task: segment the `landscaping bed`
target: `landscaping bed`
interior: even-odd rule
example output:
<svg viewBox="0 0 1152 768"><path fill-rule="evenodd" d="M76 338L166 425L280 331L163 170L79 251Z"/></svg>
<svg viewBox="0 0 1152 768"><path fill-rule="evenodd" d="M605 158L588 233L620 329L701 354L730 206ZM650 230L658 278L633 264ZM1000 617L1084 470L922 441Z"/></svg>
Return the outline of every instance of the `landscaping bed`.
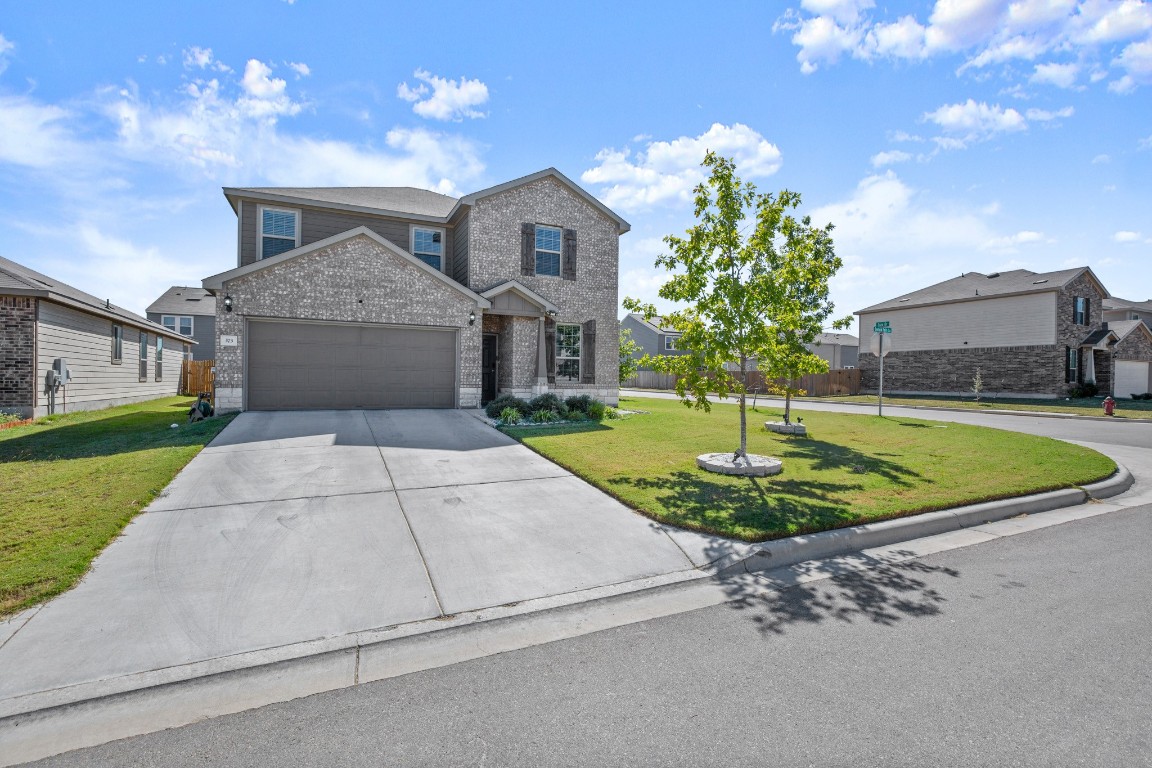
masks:
<svg viewBox="0 0 1152 768"><path fill-rule="evenodd" d="M783 474L768 478L742 478L718 475L696 468L695 459L700 454L734 449L738 443L738 408L719 405L706 414L670 400L623 398L621 408L648 412L625 419L571 425L545 431L506 426L510 435L649 517L680 527L750 541L760 541L1092 483L1114 473L1114 461L1089 449L1048 438L974 426L868 415L804 412L809 437L780 436L759 428L762 421L778 419L782 410L774 403L749 411L748 452L783 459Z"/></svg>
<svg viewBox="0 0 1152 768"><path fill-rule="evenodd" d="M85 573L94 558L231 419L229 415L188 425L187 413L195 400L173 397L108 409L45 417L29 424L0 431L0 486L3 502L0 506L0 618L67 590Z"/></svg>

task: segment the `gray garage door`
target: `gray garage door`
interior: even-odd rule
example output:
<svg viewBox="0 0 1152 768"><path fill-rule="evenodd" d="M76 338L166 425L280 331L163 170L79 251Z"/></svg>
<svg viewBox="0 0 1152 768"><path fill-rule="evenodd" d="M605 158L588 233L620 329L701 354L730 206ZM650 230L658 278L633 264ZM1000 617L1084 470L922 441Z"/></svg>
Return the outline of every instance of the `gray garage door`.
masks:
<svg viewBox="0 0 1152 768"><path fill-rule="evenodd" d="M248 325L247 356L247 408L257 410L371 408L451 408L455 406L456 372L456 331L450 330L319 323L252 321Z"/></svg>

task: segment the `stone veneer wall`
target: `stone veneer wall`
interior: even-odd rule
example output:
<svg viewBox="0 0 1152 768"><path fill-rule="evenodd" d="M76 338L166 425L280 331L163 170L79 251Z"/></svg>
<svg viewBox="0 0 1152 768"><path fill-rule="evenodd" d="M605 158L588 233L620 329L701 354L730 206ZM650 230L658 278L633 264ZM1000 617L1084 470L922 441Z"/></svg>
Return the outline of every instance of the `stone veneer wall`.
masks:
<svg viewBox="0 0 1152 768"><path fill-rule="evenodd" d="M217 298L217 345L216 366L217 408L224 411L243 408L244 343L245 319L249 317L320 320L459 328L458 406L465 408L478 407L481 393L481 337L483 324L468 325L468 313L476 306L473 300L367 237L358 236L227 282ZM236 335L240 344L236 347L221 347L219 335ZM232 297L235 311L228 313L222 308L225 293Z"/></svg>
<svg viewBox="0 0 1152 768"><path fill-rule="evenodd" d="M1152 361L1152 343L1146 334L1137 329L1115 345L1114 350L1116 359L1122 360L1145 361Z"/></svg>
<svg viewBox="0 0 1152 768"><path fill-rule="evenodd" d="M0 296L0 408L18 411L22 417L32 416L36 386L35 352L36 348L36 298L20 296Z"/></svg>
<svg viewBox="0 0 1152 768"><path fill-rule="evenodd" d="M1055 306L1055 344L1005 347L969 347L915 351L893 351L884 360L884 392L899 393L924 393L969 394L977 368L981 371L984 389L989 395L998 394L1047 397L1064 395L1068 385L1065 381L1066 347L1078 347L1085 338L1102 324L1102 301L1104 297L1086 272L1058 291ZM863 391L876 392L879 385L879 359L862 348L859 357ZM1088 297L1089 315L1087 324L1079 325L1072 322L1075 297Z"/></svg>
<svg viewBox="0 0 1152 768"><path fill-rule="evenodd" d="M479 293L513 278L559 307L556 323L581 324L593 318L597 323L596 372L594 384L558 384L553 387L563 396L585 392L613 405L618 402L618 322L617 317L619 250L619 234L616 222L557 180L550 177L477 200L469 216L469 286ZM520 226L524 221L574 229L577 234L577 280L546 276L520 275ZM519 318L513 325L512 351L515 358L512 387L516 392L535 383L536 318ZM534 327L523 327L528 320Z"/></svg>

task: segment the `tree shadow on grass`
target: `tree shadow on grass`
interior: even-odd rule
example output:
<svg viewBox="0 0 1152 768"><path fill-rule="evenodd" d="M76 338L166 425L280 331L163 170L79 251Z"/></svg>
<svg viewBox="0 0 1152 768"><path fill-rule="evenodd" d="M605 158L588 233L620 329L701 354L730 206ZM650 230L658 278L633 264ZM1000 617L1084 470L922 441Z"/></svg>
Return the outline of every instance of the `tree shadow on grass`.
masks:
<svg viewBox="0 0 1152 768"><path fill-rule="evenodd" d="M896 461L880 458L882 456L892 456L896 454L884 453L868 454L844 445L810 439L803 439L785 442L786 449L779 454L779 458L785 461L785 473L788 459L805 461L816 471L843 469L878 475L897 485L908 487L917 482L931 482L922 475Z"/></svg>
<svg viewBox="0 0 1152 768"><path fill-rule="evenodd" d="M791 582L810 577L819 570L835 572L835 566L810 562L792 566L778 573L768 572L764 574L778 588L766 592L762 581L733 580L724 584L730 598L728 605L735 610L745 612L764 636L783 635L790 626L807 624L812 625L835 621L849 623L864 621L891 628L904 620L936 616L942 613L946 598L933 582L939 583L941 575L957 579L962 575L956 569L926 563L918 559L902 559L914 556L911 551L896 551L889 562L865 560L864 569L844 572L826 579Z"/></svg>
<svg viewBox="0 0 1152 768"><path fill-rule="evenodd" d="M650 493L661 508L661 517L670 524L689 529L733 537L733 530L746 530L745 540L760 541L848 525L858 517L843 499L843 495L862 486L846 482L822 482L792 479L768 481L760 478L714 480L705 472L678 471L662 477L648 478L621 477L607 478L607 484L619 490L628 487Z"/></svg>

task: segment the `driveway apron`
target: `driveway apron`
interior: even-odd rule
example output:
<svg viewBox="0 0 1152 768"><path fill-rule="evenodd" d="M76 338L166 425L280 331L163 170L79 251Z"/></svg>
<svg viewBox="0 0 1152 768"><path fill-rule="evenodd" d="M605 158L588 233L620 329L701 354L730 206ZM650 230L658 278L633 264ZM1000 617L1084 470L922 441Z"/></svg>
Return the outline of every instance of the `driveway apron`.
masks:
<svg viewBox="0 0 1152 768"><path fill-rule="evenodd" d="M235 419L95 561L91 571L75 589L6 623L0 635L0 698L468 611L691 569L702 562L682 536L646 519L463 411L402 411L245 412Z"/></svg>

